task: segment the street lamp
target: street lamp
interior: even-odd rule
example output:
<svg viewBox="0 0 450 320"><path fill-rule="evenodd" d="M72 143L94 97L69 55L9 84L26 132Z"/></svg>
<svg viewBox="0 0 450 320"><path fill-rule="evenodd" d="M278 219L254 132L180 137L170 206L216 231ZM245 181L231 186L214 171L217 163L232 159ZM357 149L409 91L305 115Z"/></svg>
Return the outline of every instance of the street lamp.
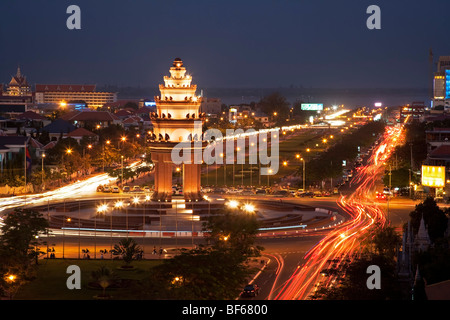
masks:
<svg viewBox="0 0 450 320"><path fill-rule="evenodd" d="M305 190L305 161L302 157L300 160L302 161L303 165L303 193Z"/></svg>
<svg viewBox="0 0 450 320"><path fill-rule="evenodd" d="M66 222L71 222L71 218L69 217L70 218L65 218L63 221L63 227L62 225L63 233L63 247L62 258L64 259L65 255L64 257L65 249L65 222L68 221Z"/></svg>
<svg viewBox="0 0 450 320"><path fill-rule="evenodd" d="M122 191L123 189L123 161L124 157L125 156L121 155L121 181Z"/></svg>
<svg viewBox="0 0 450 320"><path fill-rule="evenodd" d="M234 209L238 207L239 206L239 202L236 200L231 200L226 203L226 204L229 208Z"/></svg>
<svg viewBox="0 0 450 320"><path fill-rule="evenodd" d="M268 187L270 187L270 182L269 178L270 176L273 172L272 168L271 170L270 168L268 171L267 179Z"/></svg>
<svg viewBox="0 0 450 320"><path fill-rule="evenodd" d="M250 213L254 213L255 209L255 206L253 204L247 203L245 205L244 203L243 209L245 212Z"/></svg>
<svg viewBox="0 0 450 320"><path fill-rule="evenodd" d="M226 185L226 160L224 158L224 153L220 153L220 157L223 158L224 170L224 188Z"/></svg>
<svg viewBox="0 0 450 320"><path fill-rule="evenodd" d="M46 156L44 152L41 156L42 160L42 188L44 188L44 159Z"/></svg>
<svg viewBox="0 0 450 320"><path fill-rule="evenodd" d="M104 173L105 161L105 145L104 143L103 146L103 160L102 158L103 162L102 160L103 164L103 171ZM106 142L105 142L108 146L111 142L110 140L106 140Z"/></svg>

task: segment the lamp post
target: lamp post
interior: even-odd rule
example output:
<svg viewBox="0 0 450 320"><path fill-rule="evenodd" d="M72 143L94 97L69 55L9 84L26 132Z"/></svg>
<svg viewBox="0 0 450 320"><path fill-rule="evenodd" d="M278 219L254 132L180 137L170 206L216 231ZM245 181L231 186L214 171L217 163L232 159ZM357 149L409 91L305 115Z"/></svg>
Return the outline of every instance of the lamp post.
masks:
<svg viewBox="0 0 450 320"><path fill-rule="evenodd" d="M391 176L392 174L391 169L391 165L389 165L389 191L387 195L387 218L389 222L389 201L391 193Z"/></svg>
<svg viewBox="0 0 450 320"><path fill-rule="evenodd" d="M42 172L41 170L42 174L42 187L44 190L44 159L46 156L44 152L41 157L42 159Z"/></svg>
<svg viewBox="0 0 450 320"><path fill-rule="evenodd" d="M68 221L66 222L71 222L71 218L64 218L63 223L62 230L63 228L63 248L62 257L64 260L65 256L65 222Z"/></svg>
<svg viewBox="0 0 450 320"><path fill-rule="evenodd" d="M303 185L303 191L305 191L305 162L304 158L302 158L300 154L296 154L296 158L302 161L302 169L303 173L302 175ZM309 153L309 148L307 150Z"/></svg>
<svg viewBox="0 0 450 320"><path fill-rule="evenodd" d="M66 149L66 152L64 152L68 155L71 155L73 150L70 148ZM71 176L70 174L69 181L71 181Z"/></svg>
<svg viewBox="0 0 450 320"><path fill-rule="evenodd" d="M123 189L123 161L124 157L125 156L121 155L121 181L122 191Z"/></svg>
<svg viewBox="0 0 450 320"><path fill-rule="evenodd" d="M103 165L103 173L105 170L105 144L103 144L103 157L102 161ZM111 142L110 140L106 140L106 142L105 143L109 145Z"/></svg>
<svg viewBox="0 0 450 320"><path fill-rule="evenodd" d="M220 157L223 159L224 169L224 180L223 184L225 188L226 185L226 165L224 157L224 154L222 153L220 153Z"/></svg>

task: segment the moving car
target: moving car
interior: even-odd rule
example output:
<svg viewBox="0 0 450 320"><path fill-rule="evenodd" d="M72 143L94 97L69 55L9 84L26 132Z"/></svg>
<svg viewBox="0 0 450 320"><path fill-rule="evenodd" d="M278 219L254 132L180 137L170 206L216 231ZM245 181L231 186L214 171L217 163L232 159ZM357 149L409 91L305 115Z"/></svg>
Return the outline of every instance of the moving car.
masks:
<svg viewBox="0 0 450 320"><path fill-rule="evenodd" d="M381 193L377 192L376 197L376 199L381 200L386 200L387 198L385 194L383 193Z"/></svg>
<svg viewBox="0 0 450 320"><path fill-rule="evenodd" d="M248 284L250 285L245 286L244 290L243 288L242 296L247 297L255 297L259 294L260 288L260 287L255 284Z"/></svg>

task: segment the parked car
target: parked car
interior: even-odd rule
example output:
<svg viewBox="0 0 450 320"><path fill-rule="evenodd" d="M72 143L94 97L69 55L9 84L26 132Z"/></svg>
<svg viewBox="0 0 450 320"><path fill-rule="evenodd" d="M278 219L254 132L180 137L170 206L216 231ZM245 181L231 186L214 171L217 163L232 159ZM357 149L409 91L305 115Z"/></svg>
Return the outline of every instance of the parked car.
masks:
<svg viewBox="0 0 450 320"><path fill-rule="evenodd" d="M301 192L300 197L312 197L310 198L314 197L314 193L309 191L303 193L302 194Z"/></svg>
<svg viewBox="0 0 450 320"><path fill-rule="evenodd" d="M151 190L149 186L144 186L144 192L151 192Z"/></svg>
<svg viewBox="0 0 450 320"><path fill-rule="evenodd" d="M133 186L133 192L140 192L143 190L139 187L141 186Z"/></svg>
<svg viewBox="0 0 450 320"><path fill-rule="evenodd" d="M259 294L260 290L260 288L258 285L254 284L250 284L246 286L245 286L242 293L242 296L247 297L255 297Z"/></svg>
<svg viewBox="0 0 450 320"><path fill-rule="evenodd" d="M320 191L316 191L313 193L313 197L322 197L323 195L324 194Z"/></svg>
<svg viewBox="0 0 450 320"><path fill-rule="evenodd" d="M98 192L103 192L103 186L101 185L99 185L96 190Z"/></svg>
<svg viewBox="0 0 450 320"><path fill-rule="evenodd" d="M279 190L275 192L274 195L286 197L290 196L290 192L287 190Z"/></svg>
<svg viewBox="0 0 450 320"><path fill-rule="evenodd" d="M123 188L123 192L130 192L131 190L129 186L124 186Z"/></svg>
<svg viewBox="0 0 450 320"><path fill-rule="evenodd" d="M114 186L111 188L111 192L114 193L120 193L120 190L118 186Z"/></svg>
<svg viewBox="0 0 450 320"><path fill-rule="evenodd" d="M259 194L267 194L266 190L264 189L259 189L254 193Z"/></svg>
<svg viewBox="0 0 450 320"><path fill-rule="evenodd" d="M111 188L108 186L104 186L103 188L103 192L107 193L111 192Z"/></svg>

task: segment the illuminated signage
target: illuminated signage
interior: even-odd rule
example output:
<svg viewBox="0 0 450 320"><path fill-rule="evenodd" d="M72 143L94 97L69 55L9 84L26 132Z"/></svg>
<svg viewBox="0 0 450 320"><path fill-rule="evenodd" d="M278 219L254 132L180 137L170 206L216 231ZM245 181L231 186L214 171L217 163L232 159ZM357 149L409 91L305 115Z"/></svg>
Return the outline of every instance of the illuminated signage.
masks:
<svg viewBox="0 0 450 320"><path fill-rule="evenodd" d="M422 165L422 185L425 186L441 188L445 186L445 166L428 166Z"/></svg>
<svg viewBox="0 0 450 320"><path fill-rule="evenodd" d="M323 109L323 104L303 104L302 102L301 106L301 110L316 111L322 111Z"/></svg>

